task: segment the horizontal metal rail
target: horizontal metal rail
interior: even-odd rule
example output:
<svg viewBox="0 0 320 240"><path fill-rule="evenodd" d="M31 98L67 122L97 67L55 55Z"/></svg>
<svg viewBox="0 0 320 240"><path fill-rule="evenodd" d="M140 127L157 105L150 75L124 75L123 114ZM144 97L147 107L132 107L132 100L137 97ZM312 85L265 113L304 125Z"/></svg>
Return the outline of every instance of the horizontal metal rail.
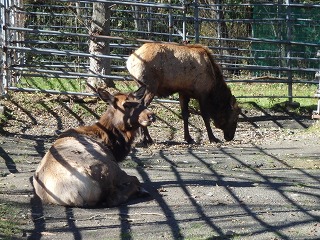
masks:
<svg viewBox="0 0 320 240"><path fill-rule="evenodd" d="M99 39L104 40L102 39L109 40L130 41L146 43L149 42L166 42L164 41L156 41L148 39L136 38L123 37L113 36L99 35L95 35L79 33L66 32L49 30L32 29L28 28L15 27L5 26L5 30L12 30L37 34L44 34L60 36L70 36L81 37L85 37L89 39L92 38ZM125 31L128 32L130 31Z"/></svg>
<svg viewBox="0 0 320 240"><path fill-rule="evenodd" d="M37 92L54 94L59 95L63 94L66 95L70 95L89 96L98 96L98 95L94 93L80 92L62 91L50 90L40 89L26 88L12 87L8 87L8 90L10 90L22 92ZM275 95L263 96L258 96L255 95L251 96L236 96L236 98L262 98L288 98L288 96L279 96ZM167 103L174 103L178 104L179 102L178 100L174 100L164 99L155 98L154 101L158 102ZM293 96L291 97L298 98L314 98L314 96Z"/></svg>
<svg viewBox="0 0 320 240"><path fill-rule="evenodd" d="M19 50L23 52L31 52L37 54L42 54L53 55L64 56L87 57L95 57L111 59L116 59L125 61L129 56L109 55L98 55L80 52L75 52L67 50L48 49L40 48L23 47L9 46L8 49ZM306 68L302 69L297 67L286 67L264 66L250 65L248 64L244 66L243 64L232 64L234 68L238 67L242 69L263 70L291 71L296 71L313 72L318 70L310 67L310 69ZM244 59L251 60L276 59L280 59L281 58L263 57L242 57L229 55L225 55L223 59L236 60ZM289 58L283 57L282 60L290 59L291 60L306 60L306 58L292 57ZM319 61L319 58L308 58L308 60ZM228 65L228 63L223 63L224 65Z"/></svg>
<svg viewBox="0 0 320 240"><path fill-rule="evenodd" d="M288 6L288 4L282 3L273 2L269 3L265 1L264 2L258 3L241 3L241 6L244 7L249 7L262 6L279 7ZM312 4L308 3L302 4L290 2L290 7L307 8L313 7L318 8L320 8L320 4L316 3L317 4ZM215 7L219 6L226 7L233 6L231 7L239 6L239 4L231 3L221 3L217 4L198 4L199 7L203 6L206 7L210 6Z"/></svg>
<svg viewBox="0 0 320 240"><path fill-rule="evenodd" d="M23 52L32 52L36 54L42 54L62 56L67 56L86 57L94 57L112 59L125 60L128 58L114 55L99 55L87 53L80 52L76 52L69 50L45 49L43 48L19 47L15 46L9 46L6 48L10 49L19 50Z"/></svg>
<svg viewBox="0 0 320 240"><path fill-rule="evenodd" d="M39 73L38 75L40 76L44 76L61 77L69 76L86 77L84 78L91 77L95 77L111 79L118 80L127 80L128 78L124 76L112 75L95 74L85 73L74 72L66 71L61 71L44 69L26 68L16 67L11 68L14 70L23 71L25 71Z"/></svg>
<svg viewBox="0 0 320 240"><path fill-rule="evenodd" d="M285 67L265 66L248 65L236 64L228 64L224 63L223 65L224 65L228 66L221 69L230 70L234 69L249 70L264 70L282 72L297 72L295 71L304 72L314 72L318 69L309 68L311 69L304 68L306 69L294 68ZM30 71L46 73L54 73L59 74L59 72L63 73L63 71L53 71L55 70L50 71L47 69L38 69L28 68L30 69L19 67L14 66L9 68L9 69L23 71ZM114 78L107 75L103 75L89 74L80 73L66 72L66 74L72 74L86 77L95 76L99 76L107 78ZM125 67L122 68L125 69ZM116 76L113 77L116 78Z"/></svg>
<svg viewBox="0 0 320 240"><path fill-rule="evenodd" d="M127 5L145 7L152 7L170 9L175 9L182 10L186 8L183 6L176 6L168 4L150 3L141 2L135 1L116 1L98 0L87 1L69 0L59 0L62 2L71 2L90 3L96 2L101 3L106 3L120 5Z"/></svg>
<svg viewBox="0 0 320 240"><path fill-rule="evenodd" d="M11 86L6 89L9 90L21 92L36 92L45 93L56 94L61 95L59 94L66 95L71 95L88 96L97 96L97 94L91 93L79 92L65 91L49 90L41 89L29 88L25 88L13 87Z"/></svg>
<svg viewBox="0 0 320 240"><path fill-rule="evenodd" d="M72 36L92 38L114 40L129 40L139 42L162 42L160 41L155 41L146 39L132 38L118 37L114 36L98 35L94 35L77 33L57 31L48 30L32 29L15 27L11 27L7 26L6 28L9 30L13 30L27 32L37 34L49 34L63 36ZM204 36L200 36L201 39L206 39L224 41L247 42L249 41L259 43L268 43L297 45L308 46L320 47L320 43L315 43L301 42L286 40L279 40L260 38L233 38L219 38ZM113 29L113 31L121 32L140 33L148 34L148 32L131 31L129 30ZM157 35L170 35L163 33L151 33ZM180 36L177 33L176 36ZM186 37L191 37L190 35Z"/></svg>

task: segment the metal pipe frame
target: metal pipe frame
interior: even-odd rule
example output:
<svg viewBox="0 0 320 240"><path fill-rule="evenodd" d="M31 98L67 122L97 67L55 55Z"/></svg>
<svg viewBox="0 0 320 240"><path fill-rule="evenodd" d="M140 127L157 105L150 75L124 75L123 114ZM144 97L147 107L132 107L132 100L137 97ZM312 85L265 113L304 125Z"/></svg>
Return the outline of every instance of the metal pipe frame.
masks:
<svg viewBox="0 0 320 240"><path fill-rule="evenodd" d="M99 75L88 73L70 71L71 68L77 68L85 71L86 67L86 63L80 62L78 67L71 62L67 62L63 65L51 64L53 65L45 64L28 65L23 64L17 65L9 63L11 60L9 55L10 51L58 56L63 56L73 58L86 59L90 57L95 57L112 59L118 62L123 62L127 59L127 55L96 55L74 50L61 50L44 48L47 45L52 44L73 45L84 45L87 43L81 42L73 42L34 40L16 41L18 40L8 38L8 32L17 32L45 36L76 37L82 37L86 39L95 38L102 40L107 40L126 43L112 43L109 47L116 48L125 48L133 50L143 43L148 42L156 42L152 40L132 37L106 36L94 36L89 34L69 32L69 31L78 28L64 28L68 31L59 31L40 29L27 28L12 26L9 21L10 17L1 17L1 27L3 34L2 46L5 50L1 60L6 64L3 75L1 79L4 90L21 91L21 88L10 86L10 73L19 74L23 77L40 77L73 79L93 76L101 78L110 78L116 80L131 80L131 76L105 75ZM190 39L195 39L196 42L203 40L233 42L247 42L277 44L284 46L299 46L320 47L320 44L309 42L301 42L293 41L289 32L286 40L282 40L246 37L244 38L236 38L201 36L199 30L201 21L220 23L234 22L239 23L267 22L271 23L278 22L286 22L292 27L294 23L290 17L290 9L296 7L312 7L319 8L319 4L312 5L302 4L292 4L290 0L285 0L287 7L286 17L280 18L256 19L234 19L230 20L222 19L210 19L199 16L199 11L206 9L212 10L217 6L239 6L235 4L219 4L205 5L199 4L199 1L195 0L190 4L183 0L181 6L173 6L169 4L156 4L143 2L117 1L105 1L103 0L91 1L63 0L60 2L78 2L82 3L103 2L113 3L112 6L119 5L123 5L145 7L146 11L141 11L142 14L149 14L148 22L151 29L150 21L154 21L158 18L151 18L157 14L152 12L151 13L150 8L159 8L168 9L168 14L163 14L167 19L168 25L171 30L176 29L175 22L182 26L182 30L181 34L170 32L165 33L149 32L124 30L120 29L111 29L113 33L119 33L124 32L140 34L148 34L154 36L182 37L183 40ZM289 48L285 57L265 57L222 55L214 55L219 63L220 59L224 70L263 70L273 72L288 72L288 80L273 80L275 79L255 80L246 79L240 80L233 80L227 79L226 82L250 82L283 83L289 84L300 83L309 83L313 85L314 81L304 80L292 80L292 73L297 71L308 73L319 70L314 68L301 68L291 66L292 61L302 61L307 60L313 62L320 59L312 57L307 58L303 57L295 57L292 52ZM282 60L287 61L288 66L284 67L265 66L237 63L229 63L226 61L239 60L263 60L265 59ZM1 16L9 15L10 4L11 0L0 0ZM225 46L219 48L212 46L211 49L228 50L247 52L264 52L257 50L236 48ZM194 35L188 35L186 23L194 22L195 31ZM21 47L15 44L43 44L43 48L35 47ZM276 6L272 3L268 4L240 4L243 6ZM248 98L265 97L284 98L283 96L248 96ZM292 91L289 91L287 98L304 98L304 96L297 97L293 95ZM298 18L294 20L311 22L315 20ZM125 70L125 66L114 66L114 69L121 70ZM18 13L32 14L29 12L18 9ZM173 10L178 10L182 12L182 15L172 13ZM188 9L194 9L194 15L187 13ZM75 94L68 92L62 92L59 94ZM52 90L42 90L54 94ZM312 24L320 25L319 20ZM39 12L31 12L35 15ZM59 13L58 16L66 16ZM127 42L133 42L136 44L130 44ZM242 98L247 98L246 96L239 96ZM34 90L28 89L28 91L36 91Z"/></svg>

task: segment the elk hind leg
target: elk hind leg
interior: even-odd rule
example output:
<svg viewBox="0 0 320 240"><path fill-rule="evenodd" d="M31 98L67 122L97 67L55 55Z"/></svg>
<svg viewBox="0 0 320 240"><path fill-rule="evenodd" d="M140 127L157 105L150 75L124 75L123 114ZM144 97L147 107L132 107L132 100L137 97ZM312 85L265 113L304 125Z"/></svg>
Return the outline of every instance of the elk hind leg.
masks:
<svg viewBox="0 0 320 240"><path fill-rule="evenodd" d="M142 191L143 193L147 192L142 188L141 188L139 180L134 176L130 176L123 172L126 175L122 178L122 181L115 186L113 194L108 198L107 203L109 207L117 206L128 201L130 197L137 196L141 196Z"/></svg>

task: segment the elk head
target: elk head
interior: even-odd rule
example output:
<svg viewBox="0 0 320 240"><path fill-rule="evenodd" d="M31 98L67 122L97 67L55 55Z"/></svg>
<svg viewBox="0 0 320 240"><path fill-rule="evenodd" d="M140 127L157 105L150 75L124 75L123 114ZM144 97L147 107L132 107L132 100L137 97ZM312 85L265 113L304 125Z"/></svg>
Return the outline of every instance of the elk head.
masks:
<svg viewBox="0 0 320 240"><path fill-rule="evenodd" d="M132 93L126 94L118 93L113 95L103 89L97 89L97 93L102 100L109 103L112 109L112 115L113 113L112 121L115 126L120 130L125 131L138 129L141 126L145 127L150 125L151 123L155 121L155 116L144 104L144 100L143 98L146 88L147 87L143 86L136 91ZM110 112L107 111L107 114L110 114Z"/></svg>

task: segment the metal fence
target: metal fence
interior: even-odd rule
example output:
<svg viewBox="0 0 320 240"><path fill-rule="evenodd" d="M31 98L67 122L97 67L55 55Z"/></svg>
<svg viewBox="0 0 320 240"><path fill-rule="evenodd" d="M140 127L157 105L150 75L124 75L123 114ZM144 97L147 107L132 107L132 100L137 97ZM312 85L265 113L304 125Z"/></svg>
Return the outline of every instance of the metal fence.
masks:
<svg viewBox="0 0 320 240"><path fill-rule="evenodd" d="M1 26L0 32L1 94L11 90L28 91L44 91L54 93L85 94L85 80L93 76L104 79L121 80L131 80L125 68L125 61L129 54L144 42L156 41L201 43L209 47L222 67L227 80L231 82L263 82L288 84L288 95L283 97L293 98L292 85L298 83L315 84L314 75L319 69L319 59L315 56L320 47L320 2L300 3L292 0L264 1L200 0L186 1L140 1L82 1L68 0L56 1L0 0ZM102 2L110 5L110 36L99 36L99 38L108 41L110 46L110 54L96 56L89 52L88 43L91 38L90 29L93 2ZM97 74L89 71L89 57L111 59L110 74ZM68 86L73 86L75 90L71 92Z"/></svg>

